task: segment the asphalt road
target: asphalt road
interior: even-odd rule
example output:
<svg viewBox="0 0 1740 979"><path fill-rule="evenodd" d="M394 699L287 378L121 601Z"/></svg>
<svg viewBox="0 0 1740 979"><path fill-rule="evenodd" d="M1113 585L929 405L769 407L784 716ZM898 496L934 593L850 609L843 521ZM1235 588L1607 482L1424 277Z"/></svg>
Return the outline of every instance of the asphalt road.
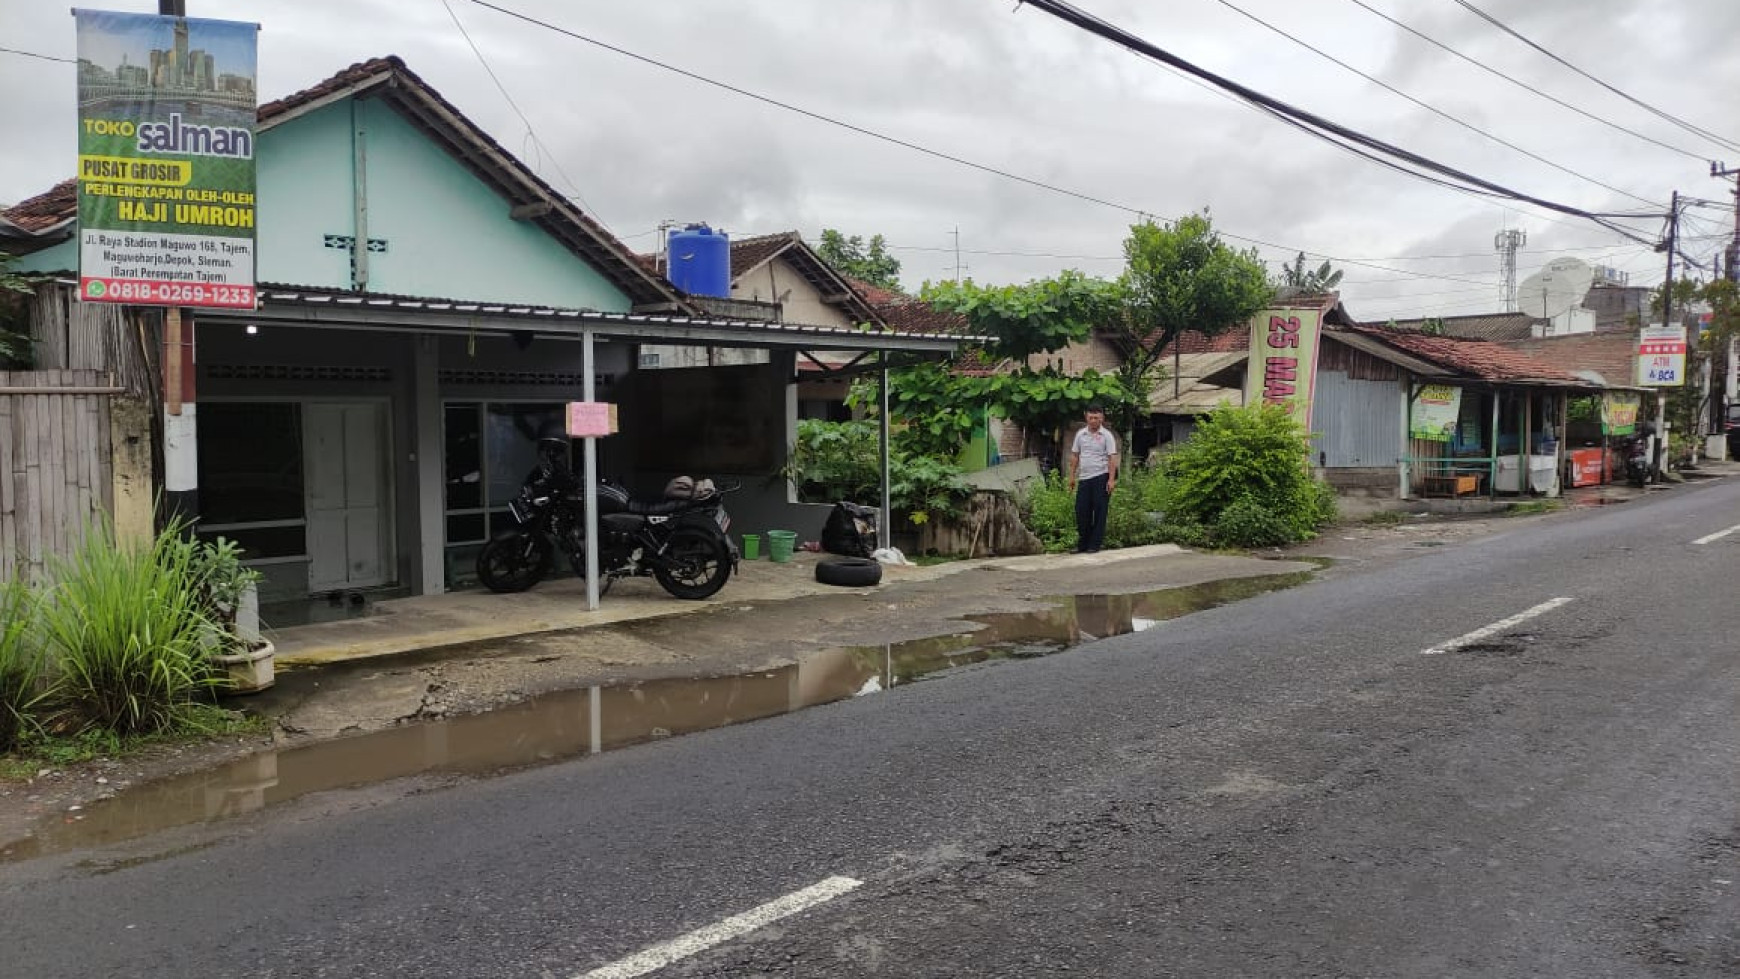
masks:
<svg viewBox="0 0 1740 979"><path fill-rule="evenodd" d="M848 877L814 907L681 959L656 976L1736 977L1740 963L1740 534L1691 543L1740 523L1740 479L1573 515L1195 615L1044 659L988 665L829 707L365 806L304 806L256 818L221 843L125 867L49 860L0 868L0 975L24 977L579 976L833 878ZM1530 609L1535 616L1432 656L1429 650Z"/></svg>

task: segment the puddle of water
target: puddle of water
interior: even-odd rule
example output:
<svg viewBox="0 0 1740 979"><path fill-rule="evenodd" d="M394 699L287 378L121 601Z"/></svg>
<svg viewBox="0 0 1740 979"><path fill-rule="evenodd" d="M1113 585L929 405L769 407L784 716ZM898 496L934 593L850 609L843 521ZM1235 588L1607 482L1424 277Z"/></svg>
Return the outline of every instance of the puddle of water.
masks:
<svg viewBox="0 0 1740 979"><path fill-rule="evenodd" d="M1587 507L1594 507L1623 504L1630 501L1631 497L1619 497L1598 496L1583 498L1571 498L1570 503L1572 508Z"/></svg>
<svg viewBox="0 0 1740 979"><path fill-rule="evenodd" d="M879 645L829 649L782 668L724 677L654 681L555 692L490 712L402 726L371 734L258 753L213 769L140 785L81 811L45 817L27 836L0 844L0 863L108 845L182 826L237 817L314 793L363 786L416 775L480 775L533 766L663 738L765 718L839 700L877 693L958 667L990 660L1042 657L1092 640L1152 629L1169 619L1305 583L1313 571L1212 582L1204 585L1125 595L1064 596L1042 611L974 616L970 621L983 626L973 631Z"/></svg>

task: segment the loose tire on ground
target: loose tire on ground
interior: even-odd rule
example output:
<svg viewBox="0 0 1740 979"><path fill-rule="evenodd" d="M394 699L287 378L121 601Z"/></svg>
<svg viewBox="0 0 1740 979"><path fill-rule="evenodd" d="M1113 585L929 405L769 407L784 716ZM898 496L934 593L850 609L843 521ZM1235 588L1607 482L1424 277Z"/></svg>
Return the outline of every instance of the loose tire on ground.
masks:
<svg viewBox="0 0 1740 979"><path fill-rule="evenodd" d="M882 566L876 560L866 558L834 556L822 559L816 566L815 577L819 583L849 587L866 587L878 584L882 576Z"/></svg>

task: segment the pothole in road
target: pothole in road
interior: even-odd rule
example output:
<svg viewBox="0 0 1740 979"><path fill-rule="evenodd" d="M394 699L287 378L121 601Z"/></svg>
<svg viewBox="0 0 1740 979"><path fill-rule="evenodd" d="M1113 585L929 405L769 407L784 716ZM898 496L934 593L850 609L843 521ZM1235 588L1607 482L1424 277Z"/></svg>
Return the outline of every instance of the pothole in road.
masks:
<svg viewBox="0 0 1740 979"><path fill-rule="evenodd" d="M1538 637L1530 633L1512 633L1489 640L1464 645L1454 650L1459 653L1480 656L1511 657L1521 656L1533 645L1537 642Z"/></svg>
<svg viewBox="0 0 1740 979"><path fill-rule="evenodd" d="M257 753L216 768L139 785L79 811L45 817L26 836L0 844L0 863L110 845L182 826L233 818L315 793L355 788L418 775L487 775L759 719L886 690L957 668L986 661L1043 657L1094 640L1151 629L1170 619L1305 583L1313 571L1218 581L1196 586L1122 595L1082 595L1046 599L1056 604L1036 612L975 615L976 631L884 644L830 648L782 668L720 677L651 681L559 691L483 713L408 724L379 732Z"/></svg>

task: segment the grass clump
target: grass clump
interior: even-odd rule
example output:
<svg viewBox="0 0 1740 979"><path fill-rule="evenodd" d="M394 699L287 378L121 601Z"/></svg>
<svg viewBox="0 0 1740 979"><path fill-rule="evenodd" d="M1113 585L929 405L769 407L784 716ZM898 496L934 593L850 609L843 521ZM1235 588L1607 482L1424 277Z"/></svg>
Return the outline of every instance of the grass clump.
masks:
<svg viewBox="0 0 1740 979"><path fill-rule="evenodd" d="M220 643L221 631L207 611L196 566L201 545L183 537L179 526L171 526L146 546L119 543L110 524L101 521L90 528L76 551L55 566L55 582L39 604L40 631L52 666L46 698L52 706L51 721L58 732L97 728L123 736L171 729L189 717L196 698L212 690L217 681L207 654Z"/></svg>
<svg viewBox="0 0 1740 979"><path fill-rule="evenodd" d="M0 582L0 752L11 751L34 725L33 711L43 696L43 655L36 638L38 608L36 596L20 582Z"/></svg>

